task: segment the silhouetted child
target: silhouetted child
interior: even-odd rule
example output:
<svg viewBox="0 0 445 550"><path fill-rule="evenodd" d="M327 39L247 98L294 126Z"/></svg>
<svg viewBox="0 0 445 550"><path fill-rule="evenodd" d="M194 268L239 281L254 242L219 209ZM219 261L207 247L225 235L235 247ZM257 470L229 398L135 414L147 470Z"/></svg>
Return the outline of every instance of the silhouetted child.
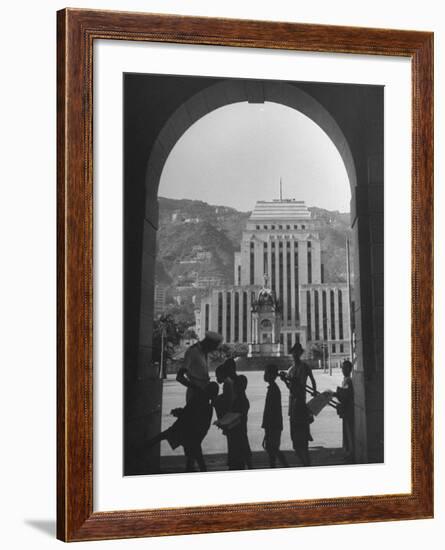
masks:
<svg viewBox="0 0 445 550"><path fill-rule="evenodd" d="M217 382L211 382L203 389L195 386L192 398L186 404L184 408L177 408L172 410L171 414L178 418L172 426L155 437L148 442L149 448L163 440L167 440L173 448L183 445L186 461L186 471L193 471L195 460L201 472L207 470L202 451L201 444L210 427L213 411L213 404L218 394L219 388Z"/></svg>
<svg viewBox="0 0 445 550"><path fill-rule="evenodd" d="M252 455L248 439L247 428L248 413L250 406L249 400L246 395L247 379L245 375L237 375L234 381L234 400L230 411L241 415L240 422L227 431L228 445L228 465L230 470L248 469L252 469Z"/></svg>
<svg viewBox="0 0 445 550"><path fill-rule="evenodd" d="M222 418L226 413L231 412L234 398L234 381L236 378L236 362L232 359L228 359L223 364L218 366L215 371L215 375L218 383L222 385L222 392L215 401L215 409L218 419Z"/></svg>
<svg viewBox="0 0 445 550"><path fill-rule="evenodd" d="M287 467L288 465L285 455L280 449L281 435L283 428L283 420L281 398L281 392L276 382L278 374L278 368L271 364L266 366L264 374L264 381L269 384L267 391L263 416L262 427L265 431L263 446L268 454L270 467L273 468L276 466L276 459L278 459L281 465Z"/></svg>

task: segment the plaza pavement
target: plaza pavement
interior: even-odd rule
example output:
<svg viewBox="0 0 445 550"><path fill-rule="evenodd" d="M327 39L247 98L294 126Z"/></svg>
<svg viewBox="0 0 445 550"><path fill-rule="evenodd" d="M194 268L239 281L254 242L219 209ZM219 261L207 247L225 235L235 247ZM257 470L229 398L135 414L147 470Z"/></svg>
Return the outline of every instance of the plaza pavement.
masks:
<svg viewBox="0 0 445 550"><path fill-rule="evenodd" d="M314 441L310 443L311 464L316 465L339 464L343 463L342 442L342 422L333 408L326 406L311 425L311 433ZM250 445L253 453L254 468L268 468L267 456L262 447L264 432L261 428L262 417L267 386L263 379L263 372L255 371L242 372L248 379L247 396L250 402L250 407L248 419L248 433ZM212 425L203 443L203 450L209 470L221 470L226 469L226 439L218 428ZM171 409L181 406L185 403L185 388L176 381L174 375L170 375L164 382L162 416L162 430L168 428L176 419L170 415ZM184 470L184 458L182 446L173 451L165 440L161 445L161 472L179 472ZM292 450L289 428L289 421L287 413L289 392L282 381L276 380L282 392L282 400L284 427L281 442L281 449L286 452L290 465L297 465L298 462ZM317 385L317 390L322 391L328 389L334 390L341 384L342 376L341 369L333 369L332 376L320 370L313 370Z"/></svg>

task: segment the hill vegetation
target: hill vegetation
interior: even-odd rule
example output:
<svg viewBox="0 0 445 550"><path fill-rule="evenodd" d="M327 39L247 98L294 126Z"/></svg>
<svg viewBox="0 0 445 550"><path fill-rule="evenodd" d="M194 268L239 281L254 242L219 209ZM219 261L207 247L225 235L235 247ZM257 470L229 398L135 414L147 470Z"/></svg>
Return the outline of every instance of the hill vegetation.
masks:
<svg viewBox="0 0 445 550"><path fill-rule="evenodd" d="M240 212L230 207L211 205L201 201L183 199L179 200L159 197L159 223L157 249L156 284L161 284L167 287L167 302L169 311L184 320L194 323L193 313L194 304L198 304L201 295L208 291L209 287L233 283L234 252L239 250L241 238L250 212ZM324 265L325 281L346 281L346 238L351 236L349 214L310 207L313 216L323 221L320 231L322 254L322 261Z"/></svg>

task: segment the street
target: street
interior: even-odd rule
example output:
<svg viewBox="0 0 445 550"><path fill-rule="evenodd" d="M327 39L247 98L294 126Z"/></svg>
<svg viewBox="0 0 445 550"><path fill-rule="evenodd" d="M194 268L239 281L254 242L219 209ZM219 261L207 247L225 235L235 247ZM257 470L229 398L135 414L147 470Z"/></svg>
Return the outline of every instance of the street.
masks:
<svg viewBox="0 0 445 550"><path fill-rule="evenodd" d="M261 427L262 417L267 386L263 379L263 372L256 371L242 372L248 379L247 396L250 402L250 407L248 419L248 432L250 445L253 452L262 451L262 444L264 433ZM310 443L310 448L339 449L342 445L342 422L333 408L326 406L311 425L311 433L314 441ZM163 400L162 431L167 428L176 420L169 413L175 407L182 406L185 402L185 388L176 381L174 375L169 375L168 379L164 381ZM203 443L203 455L225 454L227 447L226 439L218 428L212 425ZM332 376L320 370L313 370L317 385L317 390L322 391L328 389L335 390L337 386L341 384L342 376L341 369L333 369ZM281 442L281 450L292 450L287 412L289 392L282 381L276 380L282 392L282 400L284 427ZM181 446L173 451L165 440L161 445L161 457L183 456L183 450Z"/></svg>

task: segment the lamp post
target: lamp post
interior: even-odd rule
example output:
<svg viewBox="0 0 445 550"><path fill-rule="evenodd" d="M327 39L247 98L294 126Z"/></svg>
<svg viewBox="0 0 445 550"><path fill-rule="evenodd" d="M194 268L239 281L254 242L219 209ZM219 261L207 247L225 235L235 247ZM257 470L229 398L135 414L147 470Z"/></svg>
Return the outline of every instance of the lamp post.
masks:
<svg viewBox="0 0 445 550"><path fill-rule="evenodd" d="M331 355L330 345L331 337L331 331L329 326L329 324L327 328L328 332L327 350L328 356L328 361L329 371L329 375L332 376L332 372Z"/></svg>
<svg viewBox="0 0 445 550"><path fill-rule="evenodd" d="M161 321L161 358L160 362L161 370L161 376L164 380L167 376L165 363L165 345L166 331L166 327L163 321Z"/></svg>

